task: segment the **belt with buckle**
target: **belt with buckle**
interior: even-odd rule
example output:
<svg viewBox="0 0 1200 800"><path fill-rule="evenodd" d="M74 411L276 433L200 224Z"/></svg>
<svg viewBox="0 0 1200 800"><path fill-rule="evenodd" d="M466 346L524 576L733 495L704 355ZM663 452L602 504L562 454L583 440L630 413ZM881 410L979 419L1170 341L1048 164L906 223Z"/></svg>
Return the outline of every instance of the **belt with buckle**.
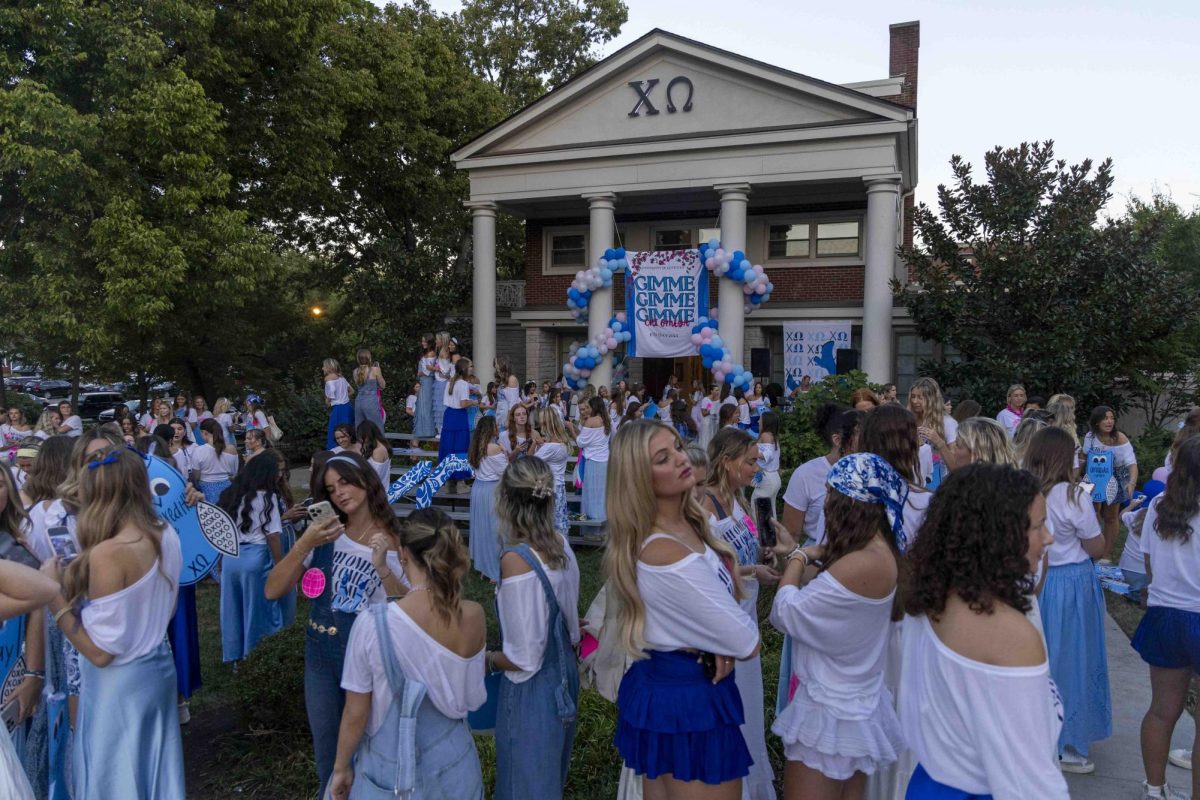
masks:
<svg viewBox="0 0 1200 800"><path fill-rule="evenodd" d="M323 624L319 624L309 619L308 624L309 628L326 635L332 636L336 636L338 632L337 626L333 625L327 626Z"/></svg>

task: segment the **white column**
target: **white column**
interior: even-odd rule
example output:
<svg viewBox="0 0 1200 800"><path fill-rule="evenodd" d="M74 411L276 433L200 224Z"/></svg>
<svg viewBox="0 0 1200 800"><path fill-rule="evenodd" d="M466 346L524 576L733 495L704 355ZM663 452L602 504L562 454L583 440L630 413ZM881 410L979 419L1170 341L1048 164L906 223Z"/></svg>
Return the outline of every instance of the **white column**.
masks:
<svg viewBox="0 0 1200 800"><path fill-rule="evenodd" d="M893 276L893 266L897 244L897 232L899 209L899 176L866 177L867 206L862 338L862 368L873 381L880 383L891 381L894 377L893 332L893 295L890 283Z"/></svg>
<svg viewBox="0 0 1200 800"><path fill-rule="evenodd" d="M745 295L741 285L721 277L718 282L718 317L719 333L735 364L748 365L744 349ZM725 251L746 250L747 237L746 230L747 209L750 184L720 184L714 187L721 199L720 222L720 236L721 246Z"/></svg>
<svg viewBox="0 0 1200 800"><path fill-rule="evenodd" d="M496 204L489 202L470 201L464 204L472 211L473 251L473 351L471 355L476 374L482 386L486 386L494 377L494 361L496 354Z"/></svg>
<svg viewBox="0 0 1200 800"><path fill-rule="evenodd" d="M588 269L613 245L615 226L615 216L614 212L616 195L612 193L583 194L589 205ZM594 291L589 302L588 317L588 339L592 340L605 329L613 315L613 289L609 287ZM589 376L589 384L598 387L610 384L612 373L611 354L606 354Z"/></svg>

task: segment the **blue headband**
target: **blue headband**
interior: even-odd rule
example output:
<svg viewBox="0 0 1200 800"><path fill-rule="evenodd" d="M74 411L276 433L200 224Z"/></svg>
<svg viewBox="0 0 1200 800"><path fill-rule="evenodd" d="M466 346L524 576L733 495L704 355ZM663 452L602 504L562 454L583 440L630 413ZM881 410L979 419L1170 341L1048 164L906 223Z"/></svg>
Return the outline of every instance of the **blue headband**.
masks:
<svg viewBox="0 0 1200 800"><path fill-rule="evenodd" d="M828 485L847 497L862 502L884 505L897 548L903 553L908 549L908 539L903 524L903 510L908 494L908 485L895 469L883 459L873 453L856 453L844 457L834 464L827 476Z"/></svg>

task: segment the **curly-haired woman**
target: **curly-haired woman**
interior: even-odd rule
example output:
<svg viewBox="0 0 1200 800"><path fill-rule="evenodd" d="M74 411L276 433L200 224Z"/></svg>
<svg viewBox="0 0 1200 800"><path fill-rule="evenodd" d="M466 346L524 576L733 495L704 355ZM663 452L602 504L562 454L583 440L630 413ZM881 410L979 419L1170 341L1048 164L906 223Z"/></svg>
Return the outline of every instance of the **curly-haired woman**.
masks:
<svg viewBox="0 0 1200 800"><path fill-rule="evenodd" d="M1046 501L1035 478L1004 465L978 462L952 471L933 498L919 536L910 551L902 640L905 665L899 695L899 714L906 741L920 762L907 790L906 800L960 800L988 797L998 800L1068 800L1068 787L1053 757L1063 714L1040 635L1028 618L1030 575L1053 539L1047 527Z"/></svg>

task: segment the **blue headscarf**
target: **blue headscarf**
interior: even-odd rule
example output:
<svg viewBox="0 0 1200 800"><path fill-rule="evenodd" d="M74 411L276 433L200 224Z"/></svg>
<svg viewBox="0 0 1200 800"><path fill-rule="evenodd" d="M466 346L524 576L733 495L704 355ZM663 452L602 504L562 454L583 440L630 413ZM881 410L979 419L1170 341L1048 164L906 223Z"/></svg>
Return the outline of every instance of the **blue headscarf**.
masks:
<svg viewBox="0 0 1200 800"><path fill-rule="evenodd" d="M845 496L861 502L884 505L897 548L903 553L907 550L908 538L903 526L903 511L909 490L906 482L893 467L877 455L870 453L856 453L844 457L834 464L827 476L829 486Z"/></svg>

